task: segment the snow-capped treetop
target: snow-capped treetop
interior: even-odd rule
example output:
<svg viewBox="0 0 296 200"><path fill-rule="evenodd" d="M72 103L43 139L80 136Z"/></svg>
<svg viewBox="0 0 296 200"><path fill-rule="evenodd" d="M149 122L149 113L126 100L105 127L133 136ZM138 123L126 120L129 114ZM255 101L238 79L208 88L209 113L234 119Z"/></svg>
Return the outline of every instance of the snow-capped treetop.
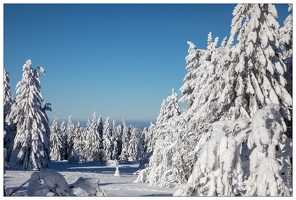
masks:
<svg viewBox="0 0 296 200"><path fill-rule="evenodd" d="M70 134L71 133L74 131L75 126L73 122L72 121L72 116L70 115L68 119L67 130Z"/></svg>
<svg viewBox="0 0 296 200"><path fill-rule="evenodd" d="M179 105L178 97L177 93L174 92L174 88L173 87L171 96L168 96L166 100L166 102L168 102L166 110L167 110L167 119L175 116L179 116L181 113Z"/></svg>
<svg viewBox="0 0 296 200"><path fill-rule="evenodd" d="M182 102L186 101L188 102L188 106L189 108L192 104L194 100L194 95L192 95L194 88L197 76L197 69L199 65L199 60L202 53L201 51L197 49L195 45L191 42L187 41L188 46L189 44L188 54L185 58L187 66L186 65L186 69L188 72L184 78L183 81L184 81L184 85L180 88L180 92L182 93L182 96L180 100Z"/></svg>
<svg viewBox="0 0 296 200"><path fill-rule="evenodd" d="M112 134L110 125L109 120L109 115L106 119L106 120L103 127L103 138L111 138L111 136Z"/></svg>

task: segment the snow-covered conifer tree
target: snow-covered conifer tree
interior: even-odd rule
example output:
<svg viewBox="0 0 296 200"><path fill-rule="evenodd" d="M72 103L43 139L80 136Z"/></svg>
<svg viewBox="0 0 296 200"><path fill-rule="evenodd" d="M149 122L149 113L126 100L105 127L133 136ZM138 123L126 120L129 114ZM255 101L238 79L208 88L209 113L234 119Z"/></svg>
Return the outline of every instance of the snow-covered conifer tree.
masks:
<svg viewBox="0 0 296 200"><path fill-rule="evenodd" d="M174 196L240 196L244 195L249 196L291 196L291 181L287 180L289 176L287 174L291 168L290 159L292 155L291 140L284 133L285 125L279 111L279 105L269 105L257 111L252 119L248 118L240 118L236 120L232 120L218 121L213 123L209 131L201 137L199 142L194 151L199 152L198 156L191 175L187 183L175 192Z"/></svg>
<svg viewBox="0 0 296 200"><path fill-rule="evenodd" d="M50 128L50 156L51 160L55 160L59 161L62 160L63 145L62 140L62 135L60 132L58 125L57 119L55 116L54 119Z"/></svg>
<svg viewBox="0 0 296 200"><path fill-rule="evenodd" d="M98 125L99 141L100 141L99 145L100 151L100 160L103 160L104 156L103 143L103 127L102 116L100 115L97 123Z"/></svg>
<svg viewBox="0 0 296 200"><path fill-rule="evenodd" d="M153 147L151 147L155 145L152 145L153 141L153 136L156 129L154 124L151 121L150 124L149 128L145 127L142 133L144 135L142 136L144 141L143 140L144 146L144 153L143 153L141 158L140 159L139 168L140 170L146 168L148 166L150 157L153 153Z"/></svg>
<svg viewBox="0 0 296 200"><path fill-rule="evenodd" d="M195 87L197 76L197 70L199 66L199 60L202 54L204 54L205 53L201 50L198 50L195 45L191 42L187 41L188 46L189 44L188 54L185 59L187 64L186 69L188 72L184 78L183 81L184 81L184 85L180 88L181 94L182 92L182 96L180 99L181 102L183 102L187 101L188 105L188 107L191 107L194 101L195 96L193 95L192 94L193 91Z"/></svg>
<svg viewBox="0 0 296 200"><path fill-rule="evenodd" d="M104 124L103 129L103 143L104 155L104 159L106 160L110 160L112 158L113 144L111 140L111 138L112 134L110 125L109 121L109 117L108 116Z"/></svg>
<svg viewBox="0 0 296 200"><path fill-rule="evenodd" d="M16 109L12 110L9 117L16 125L16 131L13 148L10 157L10 167L13 169L34 169L32 170L48 168L50 164L50 131L48 123L48 118L46 114L46 110L51 110L47 103L43 108L42 104L44 101L40 89L41 88L39 76L41 71L45 75L45 71L42 67L32 68L31 60L27 60L23 67L23 72L21 81L19 81L16 87L16 91L17 95L15 101L16 105Z"/></svg>
<svg viewBox="0 0 296 200"><path fill-rule="evenodd" d="M167 119L171 118L172 117L179 116L181 114L179 104L178 97L177 93L174 92L174 87L172 90L172 95L168 97L166 101L168 102L166 110L167 112Z"/></svg>
<svg viewBox="0 0 296 200"><path fill-rule="evenodd" d="M66 131L67 136L66 139L67 142L65 147L66 149L66 154L65 159L68 160L68 155L71 153L73 145L73 140L75 136L74 132L75 126L72 121L72 116L70 115L68 119L68 121Z"/></svg>
<svg viewBox="0 0 296 200"><path fill-rule="evenodd" d="M11 94L9 82L9 74L4 68L3 73L3 107L4 117L3 119L7 118L6 117L10 112L13 101L13 100L11 96ZM5 121L4 122L5 124Z"/></svg>
<svg viewBox="0 0 296 200"><path fill-rule="evenodd" d="M12 98L10 89L9 80L9 74L4 68L3 73L3 111L4 133L4 146L7 150L7 159L9 158L11 150L12 150L14 137L15 137L15 128L16 128L14 123L9 121L9 119L7 119L11 110L12 106L15 106Z"/></svg>
<svg viewBox="0 0 296 200"><path fill-rule="evenodd" d="M140 130L137 128L132 128L131 133L130 139L128 145L128 152L127 150L128 157L128 161L135 161L137 158L137 149L138 139L140 135L139 132Z"/></svg>
<svg viewBox="0 0 296 200"><path fill-rule="evenodd" d="M235 116L237 117L242 116L246 112L252 117L257 110L270 103L282 105L281 112L284 118L291 120L291 115L290 108L292 104L292 98L285 88L287 81L284 76L287 69L283 59L282 52L280 48L279 37L279 25L276 19L278 15L277 11L274 5L270 4L238 4L233 12L234 17L232 21L232 28L229 42L231 44L236 34L238 42L233 49L233 56L232 65L234 69L233 73L235 74L234 87L235 99L232 101L235 106Z"/></svg>
<svg viewBox="0 0 296 200"><path fill-rule="evenodd" d="M73 137L73 145L71 149L71 153L69 155L68 161L74 162L75 163L77 159L77 156L80 162L85 162L86 160L87 155L85 155L85 149L87 148L85 145L85 141L86 135L85 130L81 126L79 122L78 121L77 125L74 130ZM71 158L72 157L74 158Z"/></svg>
<svg viewBox="0 0 296 200"><path fill-rule="evenodd" d="M156 123L157 124L161 124L165 121L165 117L163 116L166 116L166 105L167 107L166 102L166 100L164 99L161 105L160 112L157 118Z"/></svg>
<svg viewBox="0 0 296 200"><path fill-rule="evenodd" d="M136 160L139 161L143 159L146 155L145 154L145 133L143 133L143 130L139 129L138 130L138 138L136 150L137 154Z"/></svg>
<svg viewBox="0 0 296 200"><path fill-rule="evenodd" d="M293 84L292 77L292 68L293 64L292 60L293 56L293 52L292 48L293 44L293 20L292 13L285 19L284 23L284 27L280 28L280 40L279 40L281 47L283 51L283 60L287 67L287 70L285 74L286 82L287 80L286 88L290 95L292 96L292 88ZM292 119L291 121L285 120L285 121L287 125L287 134L291 139L292 135ZM288 4L288 11L292 11L292 4Z"/></svg>
<svg viewBox="0 0 296 200"><path fill-rule="evenodd" d="M285 59L289 57L290 57L291 59L293 51L292 53L293 35L293 17L292 13L285 19L284 24L284 26L280 28L280 37L279 41L282 49L284 50L283 54ZM288 11L292 11L292 4L289 4L288 7Z"/></svg>
<svg viewBox="0 0 296 200"><path fill-rule="evenodd" d="M117 150L118 148L117 158L115 159L119 159L120 153L121 155L122 147L122 138L123 130L123 126L122 124L118 125L117 125L116 129L117 128L116 134L117 132L117 141L116 139L117 143Z"/></svg>
<svg viewBox="0 0 296 200"><path fill-rule="evenodd" d="M61 158L62 160L66 160L67 150L67 131L65 123L65 121L62 121L61 125L60 126L60 132L62 144L61 154Z"/></svg>
<svg viewBox="0 0 296 200"><path fill-rule="evenodd" d="M86 145L85 151L86 151L85 155L87 156L87 161L94 161L99 162L100 160L101 162L99 153L100 151L100 147L99 149L100 142L99 137L98 126L97 121L96 114L94 111L93 118L90 124L86 129L86 138L85 143L86 141L85 147Z"/></svg>
<svg viewBox="0 0 296 200"><path fill-rule="evenodd" d="M117 129L116 122L114 119L112 125L111 130L112 134L111 138L111 142L113 145L112 153L112 157L110 158L114 159L118 159L118 140L120 140L119 136L120 138L120 136Z"/></svg>
<svg viewBox="0 0 296 200"><path fill-rule="evenodd" d="M252 125L252 131L248 139L248 147L253 150L250 156L250 176L247 182L247 191L246 195L251 196L292 196L292 180L287 181L287 173L289 173L286 166L290 165L290 159L292 156L292 141L284 134L286 126L280 112L279 113L280 108L279 105L267 105L265 108L260 110L254 115ZM282 172L285 176L280 176Z"/></svg>
<svg viewBox="0 0 296 200"><path fill-rule="evenodd" d="M127 126L124 120L122 120L123 127L122 138L122 150L120 155L119 158L122 161L128 161L129 153L128 155L129 144L131 133L131 126Z"/></svg>

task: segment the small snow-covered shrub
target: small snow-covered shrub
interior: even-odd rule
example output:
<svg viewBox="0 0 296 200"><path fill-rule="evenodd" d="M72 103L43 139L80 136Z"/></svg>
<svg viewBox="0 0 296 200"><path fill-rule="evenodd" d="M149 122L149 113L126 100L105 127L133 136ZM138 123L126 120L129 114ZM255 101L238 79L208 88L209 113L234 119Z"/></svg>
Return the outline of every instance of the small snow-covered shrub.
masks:
<svg viewBox="0 0 296 200"><path fill-rule="evenodd" d="M107 160L106 165L109 166L114 167L118 167L119 165L119 164L118 160Z"/></svg>
<svg viewBox="0 0 296 200"><path fill-rule="evenodd" d="M79 156L73 148L72 151L70 155L68 157L68 163L71 164L77 165L79 162Z"/></svg>
<svg viewBox="0 0 296 200"><path fill-rule="evenodd" d="M116 169L114 176L120 176L119 168L119 164L118 160L107 160L106 165L109 166L117 168Z"/></svg>

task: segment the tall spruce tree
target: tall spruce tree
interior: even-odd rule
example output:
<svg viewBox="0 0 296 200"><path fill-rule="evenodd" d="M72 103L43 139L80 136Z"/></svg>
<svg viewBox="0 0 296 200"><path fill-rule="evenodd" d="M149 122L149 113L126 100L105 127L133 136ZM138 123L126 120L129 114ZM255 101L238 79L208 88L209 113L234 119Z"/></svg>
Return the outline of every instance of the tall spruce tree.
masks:
<svg viewBox="0 0 296 200"><path fill-rule="evenodd" d="M9 74L4 68L3 73L3 109L4 135L4 148L6 148L7 152L7 158L4 158L8 160L10 155L11 150L12 150L15 131L15 123L8 120L5 119L7 119L12 108L12 106L15 106L11 94L9 82Z"/></svg>
<svg viewBox="0 0 296 200"><path fill-rule="evenodd" d="M31 60L27 60L23 67L22 80L17 83L16 90L17 95L15 100L16 106L9 115L10 121L15 121L17 129L16 130L13 148L10 157L10 168L15 169L23 169L21 170L30 169L37 170L50 167L50 131L48 123L48 118L46 114L46 110L51 110L47 103L43 108L42 105L44 101L40 90L41 86L39 77L41 73L45 74L45 71L42 67L32 68Z"/></svg>
<svg viewBox="0 0 296 200"><path fill-rule="evenodd" d="M99 149L100 141L98 127L98 123L96 115L96 113L94 112L92 120L90 124L86 129L85 132L86 130L85 150L85 154L87 158L87 161L91 161L100 162L100 147Z"/></svg>
<svg viewBox="0 0 296 200"><path fill-rule="evenodd" d="M50 128L51 131L50 136L50 154L51 160L55 160L58 161L62 160L63 144L62 139L62 135L58 126L57 117L54 117L54 119Z"/></svg>

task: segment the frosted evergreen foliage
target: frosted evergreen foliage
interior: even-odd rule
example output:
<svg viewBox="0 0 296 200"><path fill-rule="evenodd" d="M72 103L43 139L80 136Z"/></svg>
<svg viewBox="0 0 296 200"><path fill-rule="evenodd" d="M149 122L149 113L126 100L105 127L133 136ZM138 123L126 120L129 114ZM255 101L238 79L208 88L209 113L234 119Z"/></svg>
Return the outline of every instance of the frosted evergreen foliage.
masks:
<svg viewBox="0 0 296 200"><path fill-rule="evenodd" d="M227 92L232 90L231 84L232 80L228 78L230 78L232 73L229 67L229 46L224 46L216 49L216 43L219 41L210 41L211 37L208 37L208 51L195 50L200 52L200 57L196 66L195 74L197 79L191 84L194 84L193 90L191 94L194 98L193 102L188 104L186 111L186 114L182 114L186 118L186 120L211 122L215 121L223 116L224 110L229 108L231 104L231 96L228 95ZM182 103L184 100L184 94L181 89L188 84L185 78L184 80L184 85L180 89L182 96L180 100ZM226 83L231 83L227 86ZM200 113L197 116L196 113ZM187 74L185 77L189 75Z"/></svg>
<svg viewBox="0 0 296 200"><path fill-rule="evenodd" d="M174 196L231 196L240 195L244 188L243 180L246 175L243 162L247 162L245 157L249 151L246 151L246 143L247 137L250 131L250 126L251 120L248 118L239 118L241 119L214 122L210 128L210 131L203 135L202 136L199 141L203 141L203 145L197 145L194 151L199 153L195 162L191 176L189 178L187 183L175 192Z"/></svg>
<svg viewBox="0 0 296 200"><path fill-rule="evenodd" d="M131 137L131 127L126 125L125 121L123 119L122 121L123 125L122 142L122 148L121 153L119 157L120 160L123 161L128 161L129 153L128 153L130 137Z"/></svg>
<svg viewBox="0 0 296 200"><path fill-rule="evenodd" d="M168 102L166 110L167 114L166 118L169 119L169 118L179 116L181 114L178 100L178 96L177 93L174 92L174 89L172 89L172 95L168 97L166 101Z"/></svg>
<svg viewBox="0 0 296 200"><path fill-rule="evenodd" d="M21 81L19 81L16 87L16 97L15 101L16 105L15 109L11 111L9 118L12 121L16 124L16 130L13 148L10 157L10 167L13 169L17 169L21 170L30 169L36 170L39 169L48 168L50 164L50 130L48 124L48 118L46 114L46 110L51 110L49 104L45 104L45 108L41 106L44 101L40 90L41 86L39 77L41 73L45 74L45 71L42 67L32 68L31 60L27 60L23 67L23 72Z"/></svg>
<svg viewBox="0 0 296 200"><path fill-rule="evenodd" d="M287 58L292 56L292 52L293 34L293 17L292 12L285 20L284 22L284 26L280 28L280 40L281 48L284 49L284 58ZM288 9L288 11L292 11L292 4L289 4Z"/></svg>
<svg viewBox="0 0 296 200"><path fill-rule="evenodd" d="M103 144L104 154L104 158L105 160L109 160L112 159L112 154L114 146L114 145L111 140L111 138L112 134L110 125L109 121L109 117L108 116L104 124L103 129Z"/></svg>
<svg viewBox="0 0 296 200"><path fill-rule="evenodd" d="M143 147L144 151L142 155L141 153L141 158L139 159L140 163L139 164L139 168L140 170L145 168L148 167L149 161L150 158L153 153L152 148L152 143L153 133L155 129L155 125L150 122L150 125L148 129L146 126L142 132Z"/></svg>
<svg viewBox="0 0 296 200"><path fill-rule="evenodd" d="M218 121L213 123L209 132L203 135L199 140L204 142L202 146L197 145L195 149L199 154L193 168L193 170L188 182L175 192L174 196L291 196L290 189L292 180L287 179L287 170L290 166L289 159L292 153L291 148L291 141L284 133L285 126L277 105L269 105L257 111L252 119L248 118L240 118L236 120L232 120Z"/></svg>
<svg viewBox="0 0 296 200"><path fill-rule="evenodd" d="M141 147L140 140L141 142L141 135L142 131L140 129L136 128L132 128L130 140L129 140L127 153L128 155L128 161L135 161L140 157L143 152L142 148Z"/></svg>
<svg viewBox="0 0 296 200"><path fill-rule="evenodd" d="M99 144L100 146L100 141L98 127L98 123L95 112L93 115L93 118L91 122L87 127L86 130L85 147L85 153L86 159L87 161L91 161L100 162L100 149Z"/></svg>
<svg viewBox="0 0 296 200"><path fill-rule="evenodd" d="M136 182L142 182L161 187L175 187L186 183L190 185L175 195L246 195L247 181L251 172L247 159L254 149L249 149L246 142L250 133L246 130L251 128L246 122L252 119L257 111L270 104L279 105L281 116L287 121L291 120L291 113L292 99L285 88L286 84L285 74L286 70L279 41L279 26L276 20L277 14L275 7L270 4L239 4L233 11L232 29L227 45L225 39L222 46L217 48L218 38L212 41L212 34L208 34L208 45L207 50L199 50L190 45L189 55L195 58L197 54L199 58L192 62L195 73L189 71L180 90L182 94L181 101L188 100L188 106L182 114L170 118L166 120L161 120L165 113L165 102L161 105L160 115L155 126L145 132L145 139L151 137L152 145L146 142L146 150L152 152L147 166L148 154L142 159L140 168L147 167L140 171ZM287 152L292 152L288 137L284 136L277 148ZM281 166L277 172L271 172L281 174L281 179L286 183L283 173L285 168L289 168L289 158L282 156L283 160ZM233 123L240 123L237 131L232 131L230 135L227 129L232 128ZM234 151L235 154L224 158L229 159L222 162L218 155L227 155ZM218 125L213 122L222 121L231 121L231 124ZM217 148L221 143L220 138L224 138L222 144L225 146L221 150ZM189 86L189 81L193 84L190 92L184 92ZM237 39L237 43L233 46L233 40ZM283 127L286 127L286 123L281 121ZM187 77L195 77L194 81ZM203 148L210 148L209 152ZM211 161L204 161L209 157ZM279 196L286 193L279 192ZM216 138L210 136L216 134ZM187 181L191 175L190 182ZM189 99L193 100L189 104ZM282 187L280 182L278 187Z"/></svg>
<svg viewBox="0 0 296 200"><path fill-rule="evenodd" d="M115 132L115 135L117 143L117 151L118 149L117 158L115 159L119 159L119 157L122 151L122 139L123 129L123 125L117 125L116 129L118 130Z"/></svg>
<svg viewBox="0 0 296 200"><path fill-rule="evenodd" d="M65 121L62 121L61 125L60 126L60 132L62 144L61 154L61 158L62 160L66 160L67 150L67 131L65 123Z"/></svg>
<svg viewBox="0 0 296 200"><path fill-rule="evenodd" d="M292 13L285 19L284 24L284 26L280 28L280 40L279 40L282 50L283 48L283 53L284 63L285 63L287 67L287 71L285 77L287 81L287 85L286 86L287 90L292 97L292 85L293 87L292 80L292 68L293 62L292 64L293 52L292 48L293 44L293 15ZM288 9L288 11L292 11L292 4L289 4Z"/></svg>
<svg viewBox="0 0 296 200"><path fill-rule="evenodd" d="M15 107L14 102L14 100L12 99L9 82L9 74L4 68L3 73L3 111L4 133L4 146L7 150L7 161L8 159L13 146L13 142L15 135L15 123L8 118L11 109L17 109L11 107Z"/></svg>
<svg viewBox="0 0 296 200"><path fill-rule="evenodd" d="M113 143L112 158L113 159L118 159L119 155L119 144L118 144L121 140L120 130L117 129L116 122L117 121L113 120L111 131L112 132L111 141Z"/></svg>
<svg viewBox="0 0 296 200"><path fill-rule="evenodd" d="M285 124L280 112L279 106L275 105L269 105L254 114L252 125L252 131L248 139L248 145L249 149L254 149L250 155L250 176L247 182L247 196L292 196L292 180L287 181L287 174L282 179L281 172L284 167L284 173L290 173L286 166L290 165L290 159L292 155L292 141L283 133L287 130ZM290 176L292 178L291 173Z"/></svg>
<svg viewBox="0 0 296 200"><path fill-rule="evenodd" d="M237 117L245 115L245 111L252 117L257 110L270 103L282 105L281 112L284 118L291 121L291 113L289 108L292 106L292 98L285 88L287 82L284 76L286 72L287 68L282 59L282 52L279 45L279 25L276 19L278 16L275 6L271 4L238 4L233 12L234 17L232 21L232 25L231 34L229 42L231 42L237 33L238 44L233 49L233 61L234 72L237 76L234 82L234 91L237 97L233 101L235 107L235 116Z"/></svg>
<svg viewBox="0 0 296 200"><path fill-rule="evenodd" d="M55 117L50 128L50 154L51 160L55 160L58 161L62 160L63 145L62 140L62 135L58 126L57 118Z"/></svg>
<svg viewBox="0 0 296 200"><path fill-rule="evenodd" d="M72 117L71 114L68 118L68 121L66 131L66 142L67 140L65 148L66 150L66 154L65 158L68 159L68 157L72 150L74 137L74 132L75 126L72 121Z"/></svg>
<svg viewBox="0 0 296 200"><path fill-rule="evenodd" d="M186 129L185 121L180 116L169 119L166 127L158 130L161 132L156 140L152 150L154 154L150 155L148 154L141 162L140 168L146 165L145 169L140 170L139 175L135 182L140 182L147 183L160 187L172 187L179 186L185 183L188 179L190 172L190 161L195 154L196 153L190 152L185 153L185 149L195 144L196 135L192 133L182 136L179 131L182 129ZM192 144L188 143L189 139L194 142ZM146 161L149 157L149 163L147 166Z"/></svg>
<svg viewBox="0 0 296 200"><path fill-rule="evenodd" d="M192 107L191 106L193 103L195 98L196 97L192 94L195 87L196 82L197 78L197 72L200 60L199 62L200 57L205 53L201 50L197 49L195 45L192 42L188 41L187 42L188 46L189 44L188 54L185 59L187 64L186 69L188 72L184 78L183 81L184 81L184 85L180 88L180 90L182 94L180 101L183 102L187 101L188 103L188 107Z"/></svg>
<svg viewBox="0 0 296 200"><path fill-rule="evenodd" d="M78 163L79 162L86 162L89 155L88 154L86 144L87 144L86 137L87 133L85 128L81 127L80 122L78 122L77 125L74 130L73 135L73 143L70 154L68 156L68 162L74 164Z"/></svg>
<svg viewBox="0 0 296 200"><path fill-rule="evenodd" d="M9 74L4 68L3 73L3 106L4 118L3 118L4 120L9 113L11 108L11 106L13 102L10 89L9 80ZM4 122L5 124L5 121Z"/></svg>

